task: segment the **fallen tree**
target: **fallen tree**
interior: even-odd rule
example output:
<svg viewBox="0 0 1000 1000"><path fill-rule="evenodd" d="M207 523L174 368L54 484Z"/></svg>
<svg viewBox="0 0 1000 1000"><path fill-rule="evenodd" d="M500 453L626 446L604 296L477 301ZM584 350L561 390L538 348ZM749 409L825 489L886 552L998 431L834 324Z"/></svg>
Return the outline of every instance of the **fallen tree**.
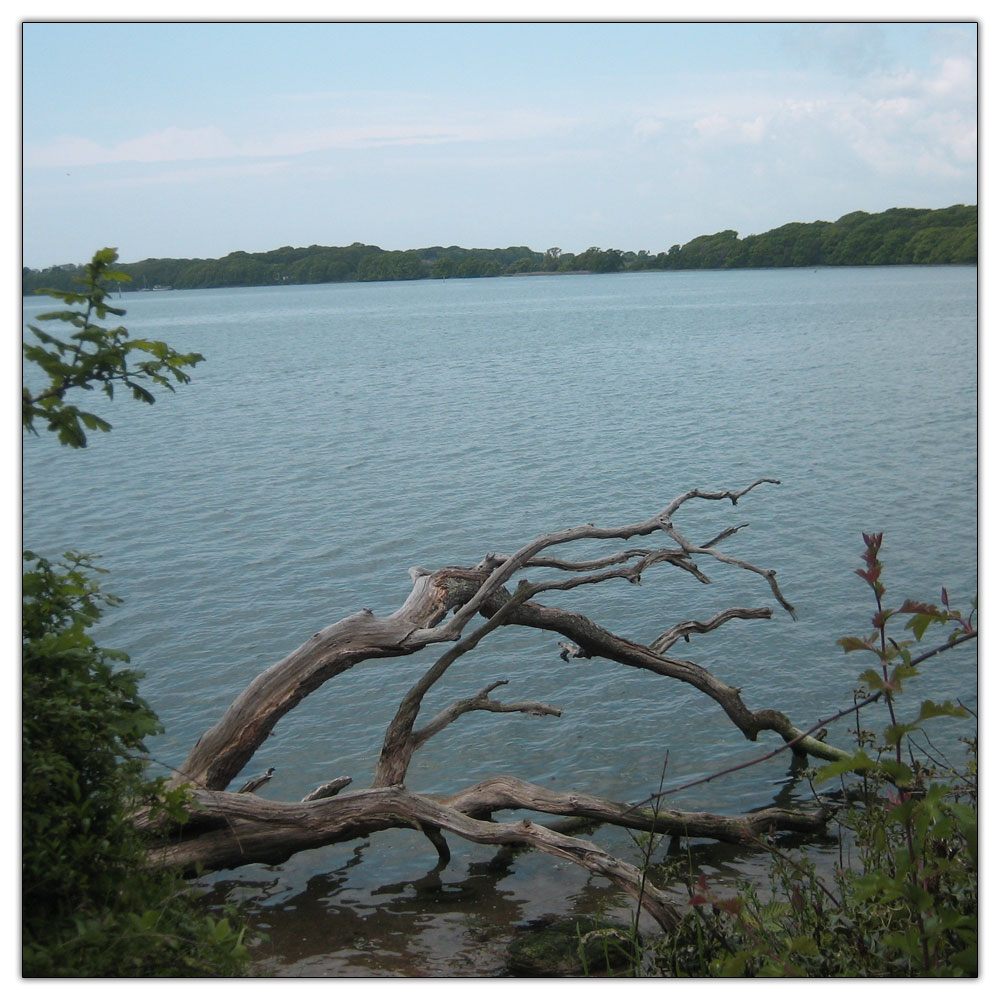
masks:
<svg viewBox="0 0 1000 1000"><path fill-rule="evenodd" d="M190 792L191 817L179 828L160 815L143 814L136 821L154 837L153 864L191 871L231 868L254 862L279 863L299 851L362 837L391 827L414 828L428 838L443 865L449 858L445 832L479 843L529 846L572 861L633 894L663 927L673 926L678 915L667 894L649 885L637 869L584 840L529 820L499 822L495 813L527 810L656 832L739 841L769 829L803 831L822 830L827 818L824 811L769 809L737 818L615 802L576 792L551 791L510 776L497 776L449 795L421 795L404 786L412 755L444 728L473 710L559 716L559 708L533 701L501 702L491 697L503 679L455 701L419 727L417 722L424 697L454 663L499 627L519 626L557 633L562 659L599 657L693 686L716 702L747 739L756 740L761 732L774 732L793 752L830 761L849 760L850 754L795 726L787 716L772 708L752 710L742 700L740 689L718 679L697 663L670 654L672 645L691 634L712 632L734 619L765 619L773 616L770 607L730 607L706 621L682 621L645 644L617 635L583 615L534 600L538 595L621 580L637 584L648 569L663 562L710 583L699 562L718 561L763 578L778 604L794 618L794 610L779 588L775 573L723 552L720 546L746 525L730 526L702 544L691 543L673 523L678 510L693 500L738 502L748 492L774 479L761 479L738 491L687 491L649 519L608 529L589 524L541 536L510 555L489 554L474 567L411 568L412 591L398 610L382 618L366 608L322 630L254 680L197 743L169 782ZM329 781L297 803L270 801L258 795L226 790L257 752L280 719L324 683L366 660L410 655L433 644L445 651L404 696L384 735L371 788L337 794L351 782L348 775ZM630 540L665 534L665 547L632 547L583 560L562 558L556 550L574 541ZM523 574L538 570L553 571L553 578L531 583Z"/></svg>

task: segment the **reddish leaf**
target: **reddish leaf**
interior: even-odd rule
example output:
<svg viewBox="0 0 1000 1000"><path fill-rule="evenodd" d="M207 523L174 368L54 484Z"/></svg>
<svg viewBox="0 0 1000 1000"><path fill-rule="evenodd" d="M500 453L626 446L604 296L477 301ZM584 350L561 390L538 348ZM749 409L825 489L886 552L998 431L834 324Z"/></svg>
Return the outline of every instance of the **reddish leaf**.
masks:
<svg viewBox="0 0 1000 1000"><path fill-rule="evenodd" d="M878 551L881 546L883 539L883 533L876 533L868 534L863 532L862 536L868 550L874 556Z"/></svg>
<svg viewBox="0 0 1000 1000"><path fill-rule="evenodd" d="M922 614L936 616L941 614L940 610L934 605L907 599L901 606L899 610L901 613L912 614Z"/></svg>

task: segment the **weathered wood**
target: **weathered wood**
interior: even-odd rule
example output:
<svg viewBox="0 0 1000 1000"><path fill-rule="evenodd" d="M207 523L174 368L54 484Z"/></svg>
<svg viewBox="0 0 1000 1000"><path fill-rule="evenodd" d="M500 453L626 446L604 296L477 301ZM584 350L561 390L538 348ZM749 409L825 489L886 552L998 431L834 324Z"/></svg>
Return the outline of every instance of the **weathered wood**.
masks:
<svg viewBox="0 0 1000 1000"><path fill-rule="evenodd" d="M763 577L780 604L794 617L794 610L779 589L775 573L721 552L717 546L745 526L728 527L700 546L689 542L673 524L681 505L693 500L737 500L767 480L759 480L741 491L688 491L650 519L606 530L590 524L544 535L509 555L488 554L476 567L411 568L412 591L398 610L384 617L364 609L316 633L292 653L259 675L194 747L170 781L189 788L196 807L184 828L165 830L162 818L137 817L137 823L160 838L152 863L195 869L229 868L252 862L279 863L298 851L357 838L391 827L409 827L421 832L434 847L443 866L449 857L445 831L479 843L531 846L571 860L636 895L663 926L670 926L677 916L665 894L640 880L638 871L590 844L532 822L494 822L494 812L529 810L659 833L739 842L770 829L805 831L820 830L827 819L822 810L765 810L742 818L679 812L661 806L654 810L577 793L544 789L513 777L497 776L449 796L418 795L403 786L413 754L436 734L471 711L516 712L559 717L560 709L533 701L502 703L489 696L506 681L494 681L470 697L457 699L419 728L416 724L425 694L444 677L450 666L497 628L512 626L540 629L561 635L562 657L596 657L689 684L716 701L748 740L770 730L801 751L830 761L851 756L795 727L785 715L773 709L752 710L743 703L739 689L723 682L695 662L666 654L677 639L713 631L733 619L767 619L769 608L729 608L705 622L683 621L646 644L613 634L585 616L533 600L540 594L621 580L636 584L656 564L669 564L708 584L695 558L708 558ZM437 643L445 650L404 697L387 728L371 788L333 797L351 781L345 776L319 787L296 804L225 792L281 718L321 685L362 661L407 655ZM551 551L569 542L636 538L658 532L667 534L674 544L665 548L630 548L589 559L564 559ZM565 574L545 581L511 583L517 575L540 568Z"/></svg>
<svg viewBox="0 0 1000 1000"><path fill-rule="evenodd" d="M711 839L732 843L746 843L771 829L781 832L821 832L825 827L830 815L821 808L806 810L771 807L735 817L711 813L674 810L661 805L655 809L635 806L578 792L563 792L536 785L511 776L496 776L446 798L449 807L471 815L517 809L590 819L605 824L669 835Z"/></svg>
<svg viewBox="0 0 1000 1000"><path fill-rule="evenodd" d="M589 842L569 837L527 820L500 823L475 819L431 798L394 786L304 804L274 803L255 797L223 792L195 792L195 799L205 818L218 817L222 822L214 829L205 831L194 841L166 844L153 850L154 863L188 870L229 867L254 862L276 864L298 851L356 837L391 827L412 827L425 834L425 827L438 831L450 831L470 841L484 844L529 846L561 858L568 859L633 895L666 930L676 925L678 913L669 895L645 881L635 866L615 858Z"/></svg>
<svg viewBox="0 0 1000 1000"><path fill-rule="evenodd" d="M449 856L440 831L449 831L476 843L530 846L572 860L638 897L640 883L638 870L609 856L594 845L531 822L496 822L479 818L503 811L521 810L584 818L627 828L695 838L712 838L735 843L747 842L769 830L806 832L822 830L827 818L822 810L800 811L772 808L738 818L699 812L684 812L663 808L651 810L579 793L558 792L508 776L497 776L450 796L419 795L399 786L363 790L346 795L300 803L274 802L253 796L205 790L192 792L198 824L154 848L152 862L192 871L239 867L251 863L278 864L297 852L361 837L389 828L413 828L429 838L443 861ZM647 885L648 906L655 919L672 921L675 915L666 895Z"/></svg>
<svg viewBox="0 0 1000 1000"><path fill-rule="evenodd" d="M258 675L231 705L220 721L202 736L172 778L173 783L223 790L241 771L273 729L277 722L323 683L363 661L375 658L406 656L425 646L427 641L412 642L411 637L417 629L431 629L453 608L456 598L449 594L447 582L456 572L444 570L431 574L412 569L413 588L403 605L391 615L382 618L366 610L351 615L317 633L282 660Z"/></svg>
<svg viewBox="0 0 1000 1000"><path fill-rule="evenodd" d="M577 649L573 656L596 657L645 670L689 684L715 700L748 740L755 741L761 732L772 731L786 742L797 741L802 750L815 757L831 761L850 758L852 754L807 735L784 714L772 709L750 710L742 700L740 689L722 682L697 663L656 652L648 646L614 634L579 613L526 601L510 614L509 624L556 632L570 640ZM500 607L507 594L501 590L486 604L485 611ZM761 614L746 617L766 617Z"/></svg>
<svg viewBox="0 0 1000 1000"><path fill-rule="evenodd" d="M403 786L392 786L400 795L375 795L386 789L365 789L335 798L305 799L300 803L277 802L254 796L204 790L192 790L193 820L183 831L170 831L170 841L157 848L156 863L208 869L232 868L249 863L278 863L300 851L365 836L381 829L431 823L431 817L418 812L391 812L386 803L400 804ZM449 796L416 796L413 801L431 801L441 807L478 820L503 811L530 811L584 819L617 826L668 835L710 839L743 844L772 829L781 832L820 832L829 818L822 809L806 810L768 808L738 818L704 812L684 812L661 806L654 810L576 792L555 791L511 776L496 776ZM139 824L157 835L162 832L160 821L139 820Z"/></svg>
<svg viewBox="0 0 1000 1000"><path fill-rule="evenodd" d="M344 788L351 784L353 779L348 776L342 776L321 785L305 796L302 797L301 802L307 802L331 797L337 794Z"/></svg>
<svg viewBox="0 0 1000 1000"><path fill-rule="evenodd" d="M410 570L413 587L403 606L386 618L365 609L321 630L283 660L261 673L234 702L217 725L202 737L173 777L176 782L223 790L244 767L280 719L323 683L366 659L406 656L432 643L457 642L458 648L448 653L451 662L479 640L462 636L463 627L478 613L494 618L506 604L505 620L491 625L514 624L560 632L584 652L687 682L715 699L750 740L768 728L787 741L801 734L783 714L767 710L752 713L741 701L738 689L722 683L697 664L665 656L640 643L614 636L583 616L529 602L523 591L518 602L503 586L518 570L560 563L538 554L549 548L582 539L630 538L663 530L681 542L681 549L631 550L588 563L561 562L571 569L601 567L589 574L531 585L531 595L550 590L566 590L621 577L636 583L646 569L660 561L681 562L692 553L706 555L763 576L784 607L792 609L779 590L773 573L721 553L714 545L696 546L683 539L671 520L681 505L694 498L737 500L765 480L759 480L743 491L688 491L651 519L612 529L599 529L591 524L542 536L509 557L490 555L474 569L448 567L432 573L417 567ZM837 759L841 753L814 740L802 740L802 749L827 759ZM725 617L766 616L759 608L748 615L722 613ZM393 784L400 776L383 776L382 783ZM402 725L411 729L416 713ZM736 531L722 532L713 542Z"/></svg>

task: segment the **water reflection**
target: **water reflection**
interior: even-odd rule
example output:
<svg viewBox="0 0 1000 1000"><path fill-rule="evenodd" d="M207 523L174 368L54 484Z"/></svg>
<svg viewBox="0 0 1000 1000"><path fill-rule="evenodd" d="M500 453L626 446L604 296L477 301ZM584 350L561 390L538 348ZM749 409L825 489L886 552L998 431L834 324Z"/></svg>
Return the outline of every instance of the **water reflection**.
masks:
<svg viewBox="0 0 1000 1000"><path fill-rule="evenodd" d="M349 857L329 855L331 870L315 871L323 852L300 856L312 867L296 870L293 862L275 867L256 866L212 883L204 897L209 906L240 903L252 928L268 936L252 945L256 974L271 976L353 977L370 976L503 976L506 972L506 949L519 928L545 917L602 916L629 922L632 912L630 899L571 863L523 849L497 849L451 840L453 855L450 864L420 867L437 857L420 835L409 831L390 831L351 847ZM684 882L704 873L711 883L726 885L745 878L766 882L770 856L762 847L698 841L664 837L652 855L653 864L674 869L679 898L685 897ZM821 870L830 870L838 857L836 837L806 838L788 835L775 838L782 849L804 846ZM804 767L794 760L768 806L802 806L809 787L803 788ZM638 864L641 854L626 832L605 827L594 838L610 850ZM414 878L382 882L378 871L399 872L401 852L411 856L414 870L424 872ZM657 928L643 917L642 932L656 934Z"/></svg>

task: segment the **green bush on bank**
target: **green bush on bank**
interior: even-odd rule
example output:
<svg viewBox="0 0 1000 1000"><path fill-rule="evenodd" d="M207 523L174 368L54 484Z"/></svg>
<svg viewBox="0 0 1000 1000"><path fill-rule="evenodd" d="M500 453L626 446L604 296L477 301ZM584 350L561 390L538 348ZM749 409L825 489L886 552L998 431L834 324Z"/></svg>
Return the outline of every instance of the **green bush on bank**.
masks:
<svg viewBox="0 0 1000 1000"><path fill-rule="evenodd" d="M156 717L137 692L139 673L119 666L128 659L123 653L99 647L88 633L112 598L100 591L91 559L71 552L57 565L31 552L24 553L22 612L22 835L23 975L33 977L232 975L244 970L247 958L242 929L198 910L183 879L146 868L146 842L129 821L131 810L150 804L175 811L184 808L180 797L144 777L144 739L160 730Z"/></svg>
<svg viewBox="0 0 1000 1000"><path fill-rule="evenodd" d="M821 877L808 857L775 852L767 893L747 881L729 893L712 890L703 878L691 886L690 908L677 932L658 943L652 960L661 975L687 977L773 976L784 977L972 977L978 974L978 907L977 820L974 791L968 789L971 770L954 776L954 781L932 784L922 796L894 802L883 788L871 787L872 798L842 818L846 840L860 853L858 869L839 868L831 879Z"/></svg>
<svg viewBox="0 0 1000 1000"><path fill-rule="evenodd" d="M912 751L907 741L931 719L944 716L967 717L965 706L924 701L913 719L903 720L898 697L923 662L977 636L972 613L965 618L951 607L944 590L940 606L907 600L898 608L886 607L880 553L882 534L865 534L864 567L856 571L873 591L876 607L870 635L838 640L844 651L876 658L878 664L861 672L858 708L881 701L889 719L881 735L858 727L858 751L853 758L823 767L814 776L817 783L839 776L847 808L840 813L842 864L829 880L821 877L808 857L792 857L765 843L773 856L768 893L747 882L730 894L711 889L703 875L689 887L690 908L676 932L659 942L650 960L658 971L667 976L896 977L975 977L978 973L978 804L976 738L966 738L969 760L960 768ZM950 628L949 639L933 650L914 656L913 647L934 625ZM913 637L897 641L888 631L900 616Z"/></svg>
<svg viewBox="0 0 1000 1000"><path fill-rule="evenodd" d="M98 646L90 633L114 598L101 590L93 557L71 552L55 563L31 551L24 551L22 577L22 974L27 977L126 977L234 975L246 970L248 959L243 930L227 916L215 917L202 910L183 878L147 868L145 839L128 819L140 806L166 810L173 819L184 816L184 796L145 776L145 739L161 730L154 712L138 694L139 673L126 667L127 655ZM66 398L70 390L102 387L109 395L121 384L146 403L154 400L142 383L169 387L167 380L188 381L180 368L202 359L197 355L179 356L160 343L129 340L124 329L107 330L94 322L109 313L121 314L104 304L115 251L103 250L89 264L82 291L56 294L70 309L47 317L69 323L74 331L63 341L35 329L36 342L25 346L25 357L49 378L44 388L23 391L22 414L25 431L35 431L35 421L44 423L66 446L85 447L85 429L109 430L111 425L73 406Z"/></svg>

